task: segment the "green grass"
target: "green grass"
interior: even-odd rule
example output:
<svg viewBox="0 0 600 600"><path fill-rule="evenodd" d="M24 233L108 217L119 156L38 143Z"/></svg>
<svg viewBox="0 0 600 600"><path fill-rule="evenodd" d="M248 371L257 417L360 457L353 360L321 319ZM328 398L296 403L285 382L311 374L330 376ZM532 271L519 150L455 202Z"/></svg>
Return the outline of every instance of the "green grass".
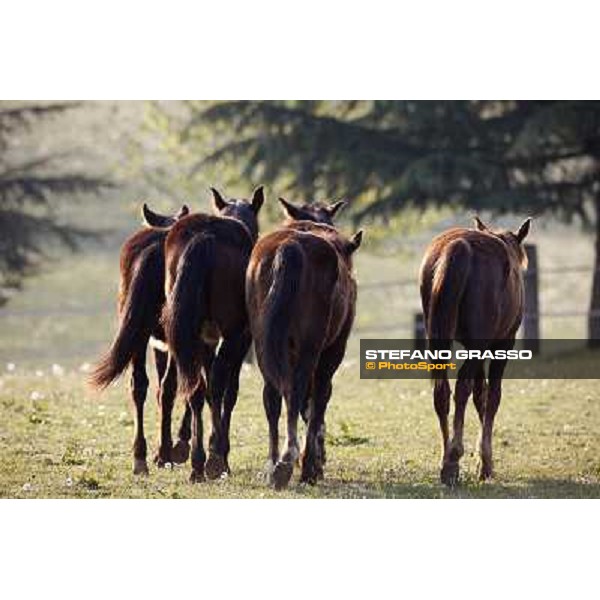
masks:
<svg viewBox="0 0 600 600"><path fill-rule="evenodd" d="M241 392L232 427L232 476L226 480L194 485L188 484L189 465L161 471L151 465L149 477L134 476L131 471L132 414L128 405L126 385L117 384L101 396L86 390L83 373L3 373L0 379L0 449L3 458L0 473L0 497L153 498L248 498L278 497L295 498L330 497L340 498L409 497L413 498L600 497L600 408L595 381L507 381L495 432L496 479L481 485L476 479L476 443L478 428L473 407L469 407L466 431L466 452L462 465L462 484L456 490L447 490L438 483L439 437L428 381L360 381L355 364L345 365L336 377L333 397L328 414L328 460L324 482L314 487L299 485L296 475L288 491L278 493L267 487L262 474L267 450L267 428L260 398L260 375L250 366L243 372ZM156 412L152 389L147 404L147 435L150 455L155 451Z"/></svg>

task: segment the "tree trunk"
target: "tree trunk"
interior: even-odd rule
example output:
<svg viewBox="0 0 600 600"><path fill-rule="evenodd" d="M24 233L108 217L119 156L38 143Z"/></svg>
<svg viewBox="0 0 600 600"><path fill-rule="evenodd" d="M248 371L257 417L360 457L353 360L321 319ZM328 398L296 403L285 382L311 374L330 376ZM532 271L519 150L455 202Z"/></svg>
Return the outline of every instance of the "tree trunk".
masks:
<svg viewBox="0 0 600 600"><path fill-rule="evenodd" d="M593 279L590 307L590 312L588 320L588 343L590 347L600 348L600 194L596 197L595 204L595 253Z"/></svg>

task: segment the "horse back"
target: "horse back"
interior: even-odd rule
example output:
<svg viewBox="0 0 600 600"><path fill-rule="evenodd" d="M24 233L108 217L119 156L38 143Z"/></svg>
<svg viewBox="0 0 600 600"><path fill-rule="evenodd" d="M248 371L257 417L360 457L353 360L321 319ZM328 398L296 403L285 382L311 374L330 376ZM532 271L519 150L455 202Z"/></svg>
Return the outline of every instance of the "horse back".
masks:
<svg viewBox="0 0 600 600"><path fill-rule="evenodd" d="M167 291L171 289L177 275L177 269L184 252L191 242L201 239L210 240L213 249L210 266L203 264L192 265L196 269L211 269L207 275L208 287L207 319L210 326L222 335L237 330L245 325L247 319L244 298L245 274L252 248L252 240L245 226L233 219L201 214L194 214L180 220L173 226L166 239L165 247L167 280L165 284Z"/></svg>
<svg viewBox="0 0 600 600"><path fill-rule="evenodd" d="M521 322L523 310L523 278L520 260L501 238L492 234L469 229L455 228L442 233L433 240L426 252L420 272L420 284L422 300L426 321L432 308L438 306L440 311L445 309L440 304L455 303L457 312L455 338L460 340L479 339L503 339L514 334ZM449 282L462 279L461 291L452 297L441 299L445 287Z"/></svg>

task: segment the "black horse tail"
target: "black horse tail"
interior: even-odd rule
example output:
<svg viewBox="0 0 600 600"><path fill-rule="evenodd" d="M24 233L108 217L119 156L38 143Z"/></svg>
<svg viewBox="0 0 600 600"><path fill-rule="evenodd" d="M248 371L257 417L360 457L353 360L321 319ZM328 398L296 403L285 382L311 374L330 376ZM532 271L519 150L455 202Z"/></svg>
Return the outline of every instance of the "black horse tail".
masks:
<svg viewBox="0 0 600 600"><path fill-rule="evenodd" d="M299 246L294 243L287 243L280 247L276 253L273 265L273 281L265 301L264 312L263 366L270 381L282 392L286 390L291 379L289 349L289 333L292 315L298 298L298 293L303 267L303 255Z"/></svg>
<svg viewBox="0 0 600 600"><path fill-rule="evenodd" d="M137 352L145 351L148 340L159 318L163 295L162 277L164 270L164 258L160 246L155 245L147 248L139 255L130 281L121 304L118 330L109 349L95 365L88 379L90 385L100 390L105 388L124 372Z"/></svg>
<svg viewBox="0 0 600 600"><path fill-rule="evenodd" d="M189 242L178 261L175 282L168 296L163 314L163 323L167 343L178 368L178 380L181 391L189 395L198 385L202 366L206 361L201 335L202 324L208 317L209 288L215 260L215 248L214 237L209 235L198 235Z"/></svg>

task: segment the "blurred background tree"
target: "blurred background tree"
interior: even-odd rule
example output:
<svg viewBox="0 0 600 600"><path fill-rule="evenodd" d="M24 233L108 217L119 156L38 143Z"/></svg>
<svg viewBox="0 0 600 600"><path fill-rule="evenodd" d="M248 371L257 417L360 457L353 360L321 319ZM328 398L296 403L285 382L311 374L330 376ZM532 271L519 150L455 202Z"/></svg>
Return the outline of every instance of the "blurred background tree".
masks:
<svg viewBox="0 0 600 600"><path fill-rule="evenodd" d="M352 201L352 217L355 223L366 219L385 222L395 214L408 209L424 210L432 206L489 210L493 214L516 212L537 216L545 213L595 229L595 268L590 302L589 339L600 340L600 102L568 101L243 101L235 102L195 102L187 104L188 115L162 123L174 149L181 153L183 147L190 162L190 175L214 172L225 183L229 173L233 184L264 182L297 200L346 197Z"/></svg>
<svg viewBox="0 0 600 600"><path fill-rule="evenodd" d="M65 223L56 211L57 206L66 199L97 192L110 186L110 182L105 179L90 176L65 167L67 154L54 152L45 153L38 148L33 154L24 142L25 136L35 136L41 121L57 118L76 107L73 103L41 103L3 102L0 106L0 304L5 302L11 290L19 289L24 277L35 271L43 258L48 258L48 248L57 243L72 249L76 247L81 238L93 235L97 232Z"/></svg>

